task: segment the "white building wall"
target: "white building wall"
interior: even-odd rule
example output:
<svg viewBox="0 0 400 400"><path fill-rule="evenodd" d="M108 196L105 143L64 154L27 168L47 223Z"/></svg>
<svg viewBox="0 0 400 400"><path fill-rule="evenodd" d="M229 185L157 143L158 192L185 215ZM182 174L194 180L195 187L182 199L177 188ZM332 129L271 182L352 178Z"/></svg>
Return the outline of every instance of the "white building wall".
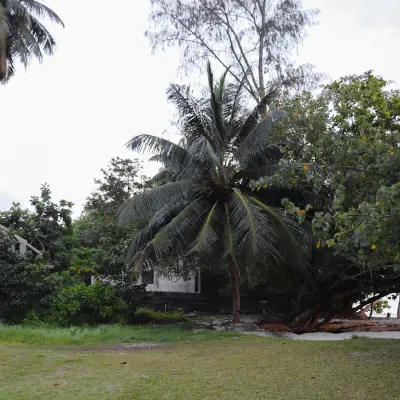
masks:
<svg viewBox="0 0 400 400"><path fill-rule="evenodd" d="M154 271L154 284L147 284L146 289L148 291L175 292L194 293L196 292L195 277L197 272L198 274L199 283L198 285L200 293L200 274L198 270L194 270L189 273L186 280L180 276L176 275L166 277L161 275ZM138 284L142 284L142 279L139 277Z"/></svg>
<svg viewBox="0 0 400 400"><path fill-rule="evenodd" d="M154 271L154 284L147 284L146 291L174 292L191 293L196 293L196 289L195 278L197 272L199 281L198 286L198 292L201 292L200 270L194 270L188 274L188 278L186 280L179 276L171 276L167 277L157 274L157 271ZM93 275L91 278L91 284L95 284L94 283L96 279ZM137 282L137 284L142 284L142 277L140 277ZM104 282L111 282L106 279L102 278L100 279Z"/></svg>

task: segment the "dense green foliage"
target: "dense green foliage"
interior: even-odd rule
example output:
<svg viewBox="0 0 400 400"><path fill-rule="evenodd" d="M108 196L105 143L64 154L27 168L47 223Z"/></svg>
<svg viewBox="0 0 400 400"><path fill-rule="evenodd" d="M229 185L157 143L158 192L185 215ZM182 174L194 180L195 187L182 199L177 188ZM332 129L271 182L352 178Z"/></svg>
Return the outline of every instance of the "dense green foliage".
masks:
<svg viewBox="0 0 400 400"><path fill-rule="evenodd" d="M143 173L143 164L137 159L121 159L119 156L111 159L106 169L101 170L103 178L94 180L97 187L86 200L85 211L96 211L102 213L110 218L113 217L118 208L127 200L131 197L141 192L146 186L148 178Z"/></svg>
<svg viewBox="0 0 400 400"><path fill-rule="evenodd" d="M43 252L41 257L29 251L23 256L12 250L12 238L8 235L9 244L3 246L7 251L8 258L2 256L2 297L0 319L9 322L19 322L26 318L30 323L44 321L59 325L107 323L123 320L132 323L135 310L147 297L144 285L136 285L131 276L126 258L126 252L134 229L117 230L114 221L114 211L121 203L144 186L136 181L136 174L141 168L140 162L116 158L111 160L110 167L103 171L104 179L95 181L99 186L99 190L94 192L88 200L85 213L76 221L72 221L71 214L72 203L63 200L58 203L52 202L50 188L46 185L41 186L41 197L31 197L31 210L23 210L18 204L14 204L8 211L0 213L0 223L22 237ZM92 275L114 282L113 287L99 284L87 288L83 282L88 284ZM50 271L45 268L48 264L56 266Z"/></svg>
<svg viewBox="0 0 400 400"><path fill-rule="evenodd" d="M14 203L9 211L0 212L0 224L12 230L12 231L25 239L33 246L43 253L42 259L42 263L46 263L54 266L57 271L65 270L68 266L69 262L69 253L71 249L70 239L72 232L72 209L73 203L65 200L62 200L57 203L53 202L51 198L51 191L49 185L45 184L41 186L41 196L31 196L30 203L31 209L22 209L18 203Z"/></svg>
<svg viewBox="0 0 400 400"><path fill-rule="evenodd" d="M47 321L61 326L91 324L90 325L118 322L122 322L126 314L127 308L126 304L117 294L113 286L97 283L89 286L83 284L70 286L63 288L60 292L54 293L54 298L52 302L50 315Z"/></svg>
<svg viewBox="0 0 400 400"><path fill-rule="evenodd" d="M15 242L12 236L0 230L0 321L12 323L20 322L26 317L29 312L34 312L41 313L49 307L53 286L49 280L50 271L34 263L32 257L22 257L18 252L11 250Z"/></svg>
<svg viewBox="0 0 400 400"><path fill-rule="evenodd" d="M361 301L360 307L368 301L399 291L400 285L400 270L398 265L400 257L399 239L400 215L400 131L400 96L398 91L386 90L387 82L369 72L363 75L346 77L326 87L320 95L314 97L307 93L285 102L290 116L273 133L276 140L283 142L287 139L288 146L283 149L285 156L276 172L252 183L251 187L264 190L276 186L303 188L309 191L308 202L304 203L284 199L283 203L288 213L297 215L300 222L310 223L315 237L315 247L307 268L294 274L297 278L291 282L302 288L302 296L308 296L306 308L310 307L329 312L344 310L350 313L355 302Z"/></svg>

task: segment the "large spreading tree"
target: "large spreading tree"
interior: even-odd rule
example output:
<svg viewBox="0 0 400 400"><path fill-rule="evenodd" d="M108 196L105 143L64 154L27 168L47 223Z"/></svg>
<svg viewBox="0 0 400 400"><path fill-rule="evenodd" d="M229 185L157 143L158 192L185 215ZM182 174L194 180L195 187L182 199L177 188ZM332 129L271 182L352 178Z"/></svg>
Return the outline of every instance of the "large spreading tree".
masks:
<svg viewBox="0 0 400 400"><path fill-rule="evenodd" d="M203 68L207 60L213 60L224 69L228 69L229 73L237 83L241 83L251 97L258 102L268 94L273 95L282 88L290 89L317 83L323 76L315 73L310 65L296 66L291 57L292 53L304 40L307 27L313 25L318 11L303 9L301 0L181 0L174 1L162 0L152 0L151 27L146 33L154 49L174 46L180 48L184 70L189 71L199 67Z"/></svg>
<svg viewBox="0 0 400 400"><path fill-rule="evenodd" d="M307 266L301 270L280 271L280 281L274 286L288 291L303 312L304 318L300 325L319 312L352 314L364 306L389 294L399 292L400 280L400 92L388 89L388 82L368 72L362 75L345 77L329 85L317 96L305 93L285 102L288 118L276 127L271 135L275 140L288 142L285 153L275 174L267 175L250 185L254 188L268 186L302 187L326 199L324 203L306 211L304 204L284 200L287 211L311 223L316 240L316 247Z"/></svg>
<svg viewBox="0 0 400 400"><path fill-rule="evenodd" d="M149 264L168 271L169 262L168 257L176 254L184 259L199 258L204 266L216 264L226 265L230 273L233 291L234 321L240 320L239 274L250 274L258 262L265 266L286 259L299 264L305 247L302 231L293 219L279 207L281 195L277 192L251 191L248 185L251 178L262 176L279 161L281 154L280 149L269 142L268 135L272 128L285 114L280 111L273 112L263 119L260 115L270 97L265 97L252 112L245 117L241 103L241 85L230 85L225 82L226 73L219 81L215 82L209 65L208 69L209 97L205 99L195 99L186 87L172 85L168 92L169 100L176 105L179 115L179 124L183 138L180 145L159 137L145 134L134 136L127 145L134 151L146 151L154 154L152 159L163 163L165 168L154 179L159 185L130 199L119 212L119 225L130 223L144 224L144 228L135 235L129 249L128 255L133 263L144 269Z"/></svg>

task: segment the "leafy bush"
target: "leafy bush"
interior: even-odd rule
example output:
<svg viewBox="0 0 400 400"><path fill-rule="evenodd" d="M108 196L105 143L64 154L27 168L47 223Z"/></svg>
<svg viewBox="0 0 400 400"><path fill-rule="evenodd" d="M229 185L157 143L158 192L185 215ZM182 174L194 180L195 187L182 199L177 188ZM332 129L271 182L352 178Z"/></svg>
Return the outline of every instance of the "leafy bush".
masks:
<svg viewBox="0 0 400 400"><path fill-rule="evenodd" d="M48 271L23 261L13 264L7 263L0 259L0 320L7 323L18 323L22 321L30 311L40 313L49 308L51 299L51 293L53 289L51 282L47 279Z"/></svg>
<svg viewBox="0 0 400 400"><path fill-rule="evenodd" d="M48 321L59 326L76 325L88 324L88 325L118 322L125 320L127 309L127 305L117 294L115 290L112 286L105 284L97 283L89 287L83 284L66 287L58 293L54 295L51 311Z"/></svg>
<svg viewBox="0 0 400 400"><path fill-rule="evenodd" d="M148 309L139 309L132 315L131 322L135 324L146 324L150 323L163 324L168 324L180 322L184 321L185 319L182 314L174 313L169 313L171 314L166 313L158 312Z"/></svg>
<svg viewBox="0 0 400 400"><path fill-rule="evenodd" d="M53 284L49 278L50 273L47 268L44 268L39 265L34 265L33 257L27 252L25 256L21 256L14 248L15 240L13 236L0 229L0 320L7 323L18 323L22 321L30 311L40 313L49 308L53 289Z"/></svg>
<svg viewBox="0 0 400 400"><path fill-rule="evenodd" d="M124 300L127 305L127 323L135 323L135 314L138 307L144 304L145 300L151 295L146 291L146 284L142 284L138 285L131 284L131 285L123 287L117 285L116 288L118 295Z"/></svg>
<svg viewBox="0 0 400 400"><path fill-rule="evenodd" d="M390 309L390 306L388 300L381 300L377 301L373 309L376 313L381 314L386 310L384 309Z"/></svg>

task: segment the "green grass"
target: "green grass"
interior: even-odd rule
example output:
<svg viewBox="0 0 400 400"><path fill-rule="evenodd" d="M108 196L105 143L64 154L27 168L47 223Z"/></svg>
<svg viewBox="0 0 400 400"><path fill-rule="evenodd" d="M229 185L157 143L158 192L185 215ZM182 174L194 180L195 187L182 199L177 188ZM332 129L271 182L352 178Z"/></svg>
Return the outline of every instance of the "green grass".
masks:
<svg viewBox="0 0 400 400"><path fill-rule="evenodd" d="M184 327L140 328L128 328L112 326L78 331L72 336L77 335L84 340L85 345L77 346L71 340L71 330L54 330L43 337L45 329L39 329L35 336L33 328L0 328L0 400L78 400L89 399L104 400L201 400L205 399L254 400L400 400L400 342L389 340L375 340L360 338L346 341L332 342L295 341L247 336L223 335L216 333L197 334L185 331ZM92 343L114 343L120 340L129 341L129 334L134 334L134 341L143 336L148 341L166 342L151 350L128 349L121 345L102 345L95 347ZM19 339L28 339L30 344L23 344ZM62 346L66 342L75 346ZM8 331L17 334L9 337Z"/></svg>
<svg viewBox="0 0 400 400"><path fill-rule="evenodd" d="M0 325L0 343L9 344L22 344L40 346L96 345L120 343L145 342L156 343L203 341L221 339L225 337L235 337L234 333L227 333L219 334L211 331L197 332L193 332L188 324L175 324L177 325L153 326L136 326L114 325L104 325L96 327L85 327L55 328L50 326L46 327L12 326Z"/></svg>
<svg viewBox="0 0 400 400"><path fill-rule="evenodd" d="M184 322L185 320L184 315L177 313L165 313L148 309L138 309L134 314L132 319L134 323L139 324L146 324L150 323L161 324L171 324L175 323Z"/></svg>

